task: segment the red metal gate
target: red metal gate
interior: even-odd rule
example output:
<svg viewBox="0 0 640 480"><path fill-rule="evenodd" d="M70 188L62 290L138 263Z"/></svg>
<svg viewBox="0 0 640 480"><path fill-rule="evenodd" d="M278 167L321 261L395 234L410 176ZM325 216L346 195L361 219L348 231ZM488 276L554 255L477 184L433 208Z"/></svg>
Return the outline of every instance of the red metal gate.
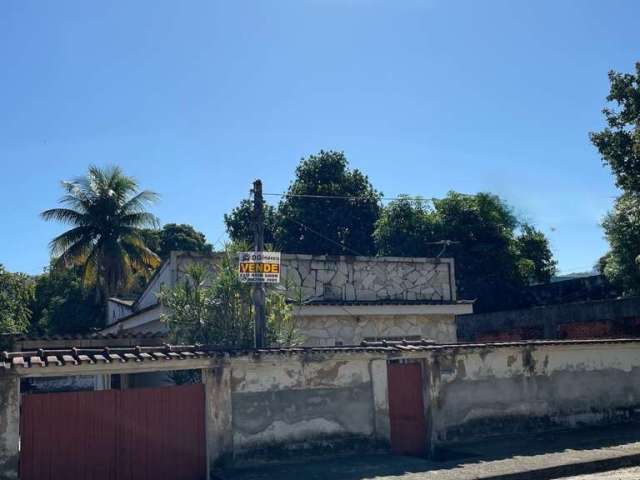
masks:
<svg viewBox="0 0 640 480"><path fill-rule="evenodd" d="M206 477L204 402L203 384L172 387L68 393L34 394L22 396L21 429L20 476L21 480L67 480L72 479L111 480L124 480L160 478L164 480L200 480Z"/></svg>
<svg viewBox="0 0 640 480"><path fill-rule="evenodd" d="M391 443L391 449L393 453L403 455L424 456L426 452L427 442L425 415L422 390L422 371L420 363L388 363L388 388Z"/></svg>

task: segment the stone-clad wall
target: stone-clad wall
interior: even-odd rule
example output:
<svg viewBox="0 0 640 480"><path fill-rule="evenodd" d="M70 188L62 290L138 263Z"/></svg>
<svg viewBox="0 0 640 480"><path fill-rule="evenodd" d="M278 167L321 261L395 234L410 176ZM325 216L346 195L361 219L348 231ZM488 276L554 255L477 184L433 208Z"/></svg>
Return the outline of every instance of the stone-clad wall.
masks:
<svg viewBox="0 0 640 480"><path fill-rule="evenodd" d="M304 301L363 301L396 300L446 302L456 300L454 266L454 259L444 258L440 259L401 257L378 257L318 256L295 254L283 254L281 260L281 284L287 288L291 297ZM211 275L215 275L215 263L219 261L218 253L211 257L186 253L176 254L175 276L178 283L182 281L191 263L198 262L206 266Z"/></svg>
<svg viewBox="0 0 640 480"><path fill-rule="evenodd" d="M318 256L285 254L282 258L282 277L291 294L300 296L303 301L321 300L354 301L400 300L449 301L455 300L455 285L452 259L405 258L397 257L376 257Z"/></svg>
<svg viewBox="0 0 640 480"><path fill-rule="evenodd" d="M364 340L379 339L429 339L441 343L452 343L456 341L456 334L455 317L451 315L436 315L388 315L366 316L325 316L299 317L297 324L299 331L304 333L304 345L311 346L358 345Z"/></svg>

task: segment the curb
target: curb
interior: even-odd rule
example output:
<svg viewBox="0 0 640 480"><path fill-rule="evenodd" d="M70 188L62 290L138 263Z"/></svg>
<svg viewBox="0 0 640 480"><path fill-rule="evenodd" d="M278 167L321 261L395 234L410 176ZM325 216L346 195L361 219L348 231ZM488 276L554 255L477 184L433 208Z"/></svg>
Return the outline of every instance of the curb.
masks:
<svg viewBox="0 0 640 480"><path fill-rule="evenodd" d="M549 480L572 476L599 473L623 468L636 466L640 465L640 453L632 454L597 460L558 465L545 468L502 474L486 476L480 475L474 478L478 480Z"/></svg>

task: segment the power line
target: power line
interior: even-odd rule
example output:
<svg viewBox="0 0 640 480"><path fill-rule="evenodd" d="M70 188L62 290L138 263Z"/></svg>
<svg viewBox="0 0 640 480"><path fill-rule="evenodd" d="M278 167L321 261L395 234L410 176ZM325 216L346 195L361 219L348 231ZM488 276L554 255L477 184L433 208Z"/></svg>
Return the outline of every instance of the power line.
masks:
<svg viewBox="0 0 640 480"><path fill-rule="evenodd" d="M264 196L273 196L295 198L321 199L338 200L363 200L370 201L375 200L392 201L399 200L422 201L435 201L440 199L435 197L409 196L384 197L366 196L333 195L302 194L276 193L263 193ZM465 196L473 196L466 194L459 194Z"/></svg>
<svg viewBox="0 0 640 480"><path fill-rule="evenodd" d="M335 245L340 247L353 253L358 256L367 256L357 251L326 236L318 232L304 224L294 219L290 218L289 220L301 226L312 233Z"/></svg>

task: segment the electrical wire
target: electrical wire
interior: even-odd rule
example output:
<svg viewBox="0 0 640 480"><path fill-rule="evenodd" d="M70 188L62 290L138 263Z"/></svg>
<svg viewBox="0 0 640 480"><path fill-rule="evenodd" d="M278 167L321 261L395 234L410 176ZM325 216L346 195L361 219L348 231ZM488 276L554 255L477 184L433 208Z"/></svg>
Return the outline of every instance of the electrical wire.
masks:
<svg viewBox="0 0 640 480"><path fill-rule="evenodd" d="M353 253L358 256L367 256L363 254L326 236L318 232L304 224L294 219L290 218L287 219L301 226L312 233L335 245L340 247Z"/></svg>
<svg viewBox="0 0 640 480"><path fill-rule="evenodd" d="M363 200L370 201L375 200L392 201L399 200L422 201L433 201L438 200L438 198L432 197L428 198L419 196L406 196L386 197L364 196L332 195L302 194L276 193L263 193L263 196L273 196L295 198L321 199L338 200ZM465 196L471 196L467 194L459 194Z"/></svg>

